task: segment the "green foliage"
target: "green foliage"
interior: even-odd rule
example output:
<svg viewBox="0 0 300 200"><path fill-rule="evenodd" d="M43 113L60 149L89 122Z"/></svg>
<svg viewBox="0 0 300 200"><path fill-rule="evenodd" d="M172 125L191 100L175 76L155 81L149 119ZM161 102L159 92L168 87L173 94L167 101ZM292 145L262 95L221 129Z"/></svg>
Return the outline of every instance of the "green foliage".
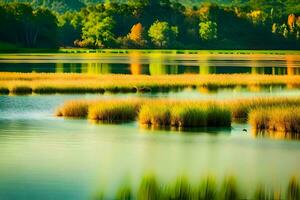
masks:
<svg viewBox="0 0 300 200"><path fill-rule="evenodd" d="M10 3L0 3L0 41L18 46L48 48L60 46L66 47L75 46L89 48L154 48L215 49L299 49L300 43L300 8L296 0L288 0L284 2L280 0L215 0L210 3L200 0L185 0L181 1L167 0L127 1L123 0L109 1L95 0L65 0L59 1L37 0L33 1L25 0L19 0L12 2L13 0L0 1ZM14 3L16 2L28 2L26 3Z"/></svg>
<svg viewBox="0 0 300 200"><path fill-rule="evenodd" d="M156 46L161 48L168 47L174 42L178 34L178 27L169 25L168 22L164 22L156 21L151 26L148 32L149 36L154 44Z"/></svg>
<svg viewBox="0 0 300 200"><path fill-rule="evenodd" d="M84 24L82 30L82 36L83 42L82 40L83 45L78 45L84 47L97 48L101 48L106 47L112 44L114 40L114 36L112 32L113 27L114 23L112 17L101 15L103 14L95 13L90 13L88 17L86 22Z"/></svg>
<svg viewBox="0 0 300 200"><path fill-rule="evenodd" d="M29 4L17 3L10 4L6 4L0 5L0 14L1 20L0 24L1 28L0 35L0 40L11 43L19 44L25 47L41 47L45 48L54 47L57 45L57 32L58 30L56 17L47 9L41 8L33 9Z"/></svg>
<svg viewBox="0 0 300 200"><path fill-rule="evenodd" d="M200 38L203 40L207 41L217 39L217 23L215 22L209 21L205 21L207 22L200 22L199 27L200 27L199 30Z"/></svg>

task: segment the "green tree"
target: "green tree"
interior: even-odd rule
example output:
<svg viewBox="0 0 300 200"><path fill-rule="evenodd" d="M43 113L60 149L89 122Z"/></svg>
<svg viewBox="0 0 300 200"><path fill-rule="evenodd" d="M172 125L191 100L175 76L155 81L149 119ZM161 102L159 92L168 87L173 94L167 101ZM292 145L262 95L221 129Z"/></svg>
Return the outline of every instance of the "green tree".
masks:
<svg viewBox="0 0 300 200"><path fill-rule="evenodd" d="M114 22L112 18L113 17L106 16L102 13L93 12L89 14L87 21L83 24L82 31L82 35L83 43L87 45L82 45L84 46L96 48L110 47L114 41L114 35L112 31L114 27Z"/></svg>
<svg viewBox="0 0 300 200"><path fill-rule="evenodd" d="M153 23L149 29L148 34L155 46L159 47L160 48L168 47L175 42L175 40L178 34L178 28L175 26L170 26L167 22L163 22L157 21Z"/></svg>
<svg viewBox="0 0 300 200"><path fill-rule="evenodd" d="M218 30L217 23L215 22L209 21L205 21L207 22L200 22L199 27L199 33L200 37L202 40L207 41L217 39L217 34Z"/></svg>

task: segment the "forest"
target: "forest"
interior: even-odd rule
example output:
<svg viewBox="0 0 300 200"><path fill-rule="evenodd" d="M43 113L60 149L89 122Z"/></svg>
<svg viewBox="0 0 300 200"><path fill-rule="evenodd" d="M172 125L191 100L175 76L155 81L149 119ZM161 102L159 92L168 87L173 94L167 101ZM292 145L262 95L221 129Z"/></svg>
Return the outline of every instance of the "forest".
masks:
<svg viewBox="0 0 300 200"><path fill-rule="evenodd" d="M52 1L48 0L22 1L13 1L1 0L0 5L0 15L1 19L0 40L1 46L9 44L24 48L51 48L67 47L90 48L94 49L103 48L163 49L300 49L300 6L297 0L289 0L285 1L277 0L218 0L214 1L186 0L179 1L163 0L133 0L123 1L75 0Z"/></svg>

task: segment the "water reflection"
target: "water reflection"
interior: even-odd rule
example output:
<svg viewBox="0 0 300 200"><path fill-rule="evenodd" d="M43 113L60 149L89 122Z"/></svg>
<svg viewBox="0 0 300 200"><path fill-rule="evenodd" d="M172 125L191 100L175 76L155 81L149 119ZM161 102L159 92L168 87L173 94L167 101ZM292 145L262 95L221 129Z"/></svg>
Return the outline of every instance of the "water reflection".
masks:
<svg viewBox="0 0 300 200"><path fill-rule="evenodd" d="M83 54L31 54L27 55L21 54L12 54L0 55L0 71L26 72L81 73L106 74L143 74L152 75L175 74L213 74L236 73L287 75L300 75L300 55L234 55L214 54L210 55L190 54L180 54L172 53L168 54L158 53L154 53L144 54L140 52L132 52L127 54L111 54L107 53Z"/></svg>
<svg viewBox="0 0 300 200"><path fill-rule="evenodd" d="M261 131L253 130L252 135L256 138L266 138L264 137L275 139L281 140L282 139L299 140L300 140L300 134L296 133L283 132L277 131Z"/></svg>

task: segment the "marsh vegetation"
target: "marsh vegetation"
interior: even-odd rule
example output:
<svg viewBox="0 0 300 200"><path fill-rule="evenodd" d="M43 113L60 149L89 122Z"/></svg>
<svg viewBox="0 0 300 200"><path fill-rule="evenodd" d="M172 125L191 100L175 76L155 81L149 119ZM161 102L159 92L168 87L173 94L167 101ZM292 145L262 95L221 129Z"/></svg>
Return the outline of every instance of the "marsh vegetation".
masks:
<svg viewBox="0 0 300 200"><path fill-rule="evenodd" d="M110 92L114 93L121 92L160 92L177 91L186 88L205 88L209 90L214 90L220 88L249 87L282 86L292 88L299 88L300 84L300 76L262 75L232 74L214 75L165 75L151 76L141 75L137 76L127 75L102 75L80 74L48 73L18 73L0 72L0 86L2 93L6 94L8 90L12 94L30 94L34 93L39 94L68 93L99 93Z"/></svg>
<svg viewBox="0 0 300 200"><path fill-rule="evenodd" d="M67 102L57 109L56 116L87 118L93 120L113 123L137 120L141 125L160 127L190 128L199 127L231 127L232 121L241 121L248 122L253 126L254 130L260 131L265 130L295 134L299 134L300 120L299 114L300 98L294 98L274 97L272 98L253 98L233 100L213 101L172 100L162 99L146 99L146 98L130 100L98 100L84 101L80 100Z"/></svg>
<svg viewBox="0 0 300 200"><path fill-rule="evenodd" d="M185 200L189 199L192 200L225 200L252 199L256 200L277 199L298 200L300 197L300 188L299 183L296 177L291 177L288 184L284 187L275 189L270 186L260 184L256 186L254 191L244 191L234 176L228 176L223 179L223 181L218 181L215 177L211 176L205 177L196 184L190 182L185 176L178 177L173 181L169 183L159 182L159 178L153 175L148 175L143 177L139 184L138 188L134 188L129 184L121 185L117 190L114 198L120 200L128 200L132 199L147 200L163 200L167 199ZM105 199L105 192L101 191L96 195L94 199Z"/></svg>

